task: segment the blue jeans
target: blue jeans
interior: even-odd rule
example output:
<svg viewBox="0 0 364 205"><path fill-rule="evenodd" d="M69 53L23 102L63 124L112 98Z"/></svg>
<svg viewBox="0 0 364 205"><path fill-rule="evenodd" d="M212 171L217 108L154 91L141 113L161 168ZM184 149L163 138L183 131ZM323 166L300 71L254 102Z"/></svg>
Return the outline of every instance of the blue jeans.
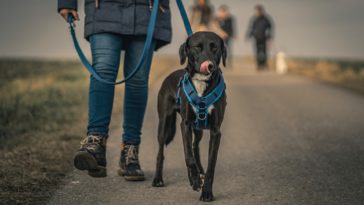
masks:
<svg viewBox="0 0 364 205"><path fill-rule="evenodd" d="M122 49L125 49L124 72L124 76L129 75L136 66L141 55L145 41L145 36L125 36L109 33L93 34L90 38L91 49L93 62L93 66L100 76L105 79L111 81L115 81L117 77L121 53ZM126 144L140 144L140 140L141 130L145 113L148 95L148 84L149 74L153 53L152 51L148 56L144 64L135 76L125 83L123 130L122 141ZM114 96L115 85L107 84L97 81L92 75L90 79L88 113L89 113L88 124L88 134L95 134L103 136L108 136L109 126L111 118ZM155 46L155 42L153 42L153 49Z"/></svg>

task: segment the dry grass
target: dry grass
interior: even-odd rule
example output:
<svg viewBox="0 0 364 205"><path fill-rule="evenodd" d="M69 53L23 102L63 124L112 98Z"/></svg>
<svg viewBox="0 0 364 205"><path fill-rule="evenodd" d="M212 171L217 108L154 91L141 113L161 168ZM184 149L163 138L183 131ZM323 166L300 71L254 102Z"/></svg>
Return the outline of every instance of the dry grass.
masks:
<svg viewBox="0 0 364 205"><path fill-rule="evenodd" d="M320 60L288 59L288 66L289 72L304 75L312 78L317 79L334 84L362 93L364 93L364 63L356 61L346 61L324 60Z"/></svg>
<svg viewBox="0 0 364 205"><path fill-rule="evenodd" d="M0 154L1 158L0 163L0 204L44 204L59 186L65 176L73 169L72 158L79 145L79 140L84 137L87 117L87 104L88 74L79 63L30 61L14 60L0 60ZM158 58L153 61L150 83L154 82L166 72L172 71L174 65L178 65L177 59L170 59ZM123 86L118 86L116 99L120 99ZM114 111L119 112L122 106L117 105Z"/></svg>
<svg viewBox="0 0 364 205"><path fill-rule="evenodd" d="M2 60L0 64L0 76L1 80L0 89L1 96L0 101L0 154L3 158L0 162L0 201L6 204L36 204L45 202L56 188L66 173L72 170L71 161L72 153L68 150L75 150L82 134L85 118L84 114L87 90L87 75L81 71L79 64L73 63L38 62Z"/></svg>

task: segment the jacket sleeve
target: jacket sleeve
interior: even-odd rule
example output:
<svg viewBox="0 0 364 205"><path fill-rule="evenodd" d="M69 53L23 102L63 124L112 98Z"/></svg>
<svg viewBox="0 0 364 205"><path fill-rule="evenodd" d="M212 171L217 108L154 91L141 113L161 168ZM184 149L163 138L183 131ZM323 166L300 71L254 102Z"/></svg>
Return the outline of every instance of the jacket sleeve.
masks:
<svg viewBox="0 0 364 205"><path fill-rule="evenodd" d="M246 34L246 39L248 39L254 36L255 24L255 19L253 16L250 20Z"/></svg>
<svg viewBox="0 0 364 205"><path fill-rule="evenodd" d="M78 7L77 2L79 0L58 0L58 12L62 9L72 9L77 10Z"/></svg>
<svg viewBox="0 0 364 205"><path fill-rule="evenodd" d="M271 17L269 15L267 18L267 23L268 23L267 27L267 31L266 35L267 39L273 39L274 35L274 23Z"/></svg>

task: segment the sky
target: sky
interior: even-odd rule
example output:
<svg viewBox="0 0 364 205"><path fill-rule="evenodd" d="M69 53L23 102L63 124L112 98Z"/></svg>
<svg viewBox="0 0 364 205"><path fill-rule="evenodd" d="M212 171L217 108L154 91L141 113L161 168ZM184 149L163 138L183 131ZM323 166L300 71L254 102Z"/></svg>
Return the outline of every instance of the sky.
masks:
<svg viewBox="0 0 364 205"><path fill-rule="evenodd" d="M246 41L244 37L250 18L253 14L254 5L258 3L264 5L269 15L273 18L275 25L275 38L271 51L272 55L280 51L286 52L288 56L323 58L364 59L364 0L358 0L231 0L210 0L216 9L221 4L228 5L236 19L237 31L238 36L233 44L233 54L239 56L253 54L252 42ZM63 59L73 59L77 58L72 44L67 25L57 13L57 0L0 0L0 57ZM178 49L181 43L185 40L186 34L174 0L171 0L173 36L171 44L159 50L157 55L178 55ZM89 56L89 43L83 39L83 21L78 22L77 33L83 49ZM79 0L79 6L80 16L83 17L83 8L84 0ZM192 6L193 0L184 0L187 10Z"/></svg>

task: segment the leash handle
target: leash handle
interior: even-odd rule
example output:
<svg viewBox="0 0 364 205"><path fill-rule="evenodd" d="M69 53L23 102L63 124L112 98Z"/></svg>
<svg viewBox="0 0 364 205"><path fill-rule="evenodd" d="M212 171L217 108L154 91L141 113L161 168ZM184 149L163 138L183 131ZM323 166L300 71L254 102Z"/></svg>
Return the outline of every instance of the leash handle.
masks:
<svg viewBox="0 0 364 205"><path fill-rule="evenodd" d="M67 20L67 21L70 25L71 27L71 24L74 28L74 19L75 19L72 13L68 13Z"/></svg>

